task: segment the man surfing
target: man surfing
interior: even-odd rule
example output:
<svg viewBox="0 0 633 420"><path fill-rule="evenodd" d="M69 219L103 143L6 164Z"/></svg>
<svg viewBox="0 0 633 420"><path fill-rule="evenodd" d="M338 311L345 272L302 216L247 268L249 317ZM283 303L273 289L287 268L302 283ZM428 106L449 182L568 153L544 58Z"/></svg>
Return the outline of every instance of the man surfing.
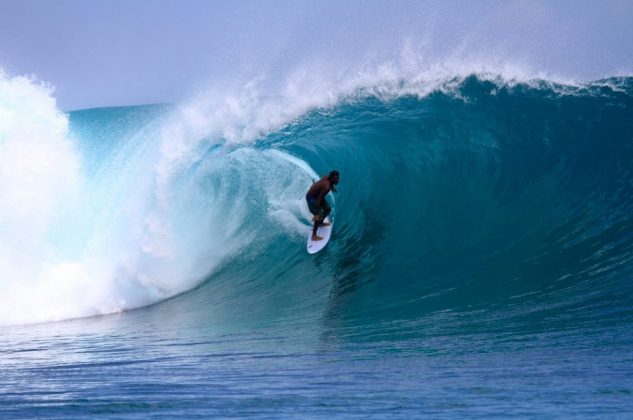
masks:
<svg viewBox="0 0 633 420"><path fill-rule="evenodd" d="M339 184L339 172L336 170L332 170L328 176L324 177L312 185L306 195L306 199L309 210L313 215L314 225L311 238L314 242L324 239L316 234L319 226L327 226L330 224L324 221L331 211L331 208L328 204L325 198L330 191L336 192L337 191L335 186Z"/></svg>

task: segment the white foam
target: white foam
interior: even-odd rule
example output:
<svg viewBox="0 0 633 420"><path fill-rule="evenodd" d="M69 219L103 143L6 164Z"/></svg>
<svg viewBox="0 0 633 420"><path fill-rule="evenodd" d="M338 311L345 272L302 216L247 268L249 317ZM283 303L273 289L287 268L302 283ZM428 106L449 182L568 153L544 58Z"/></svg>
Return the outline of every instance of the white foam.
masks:
<svg viewBox="0 0 633 420"><path fill-rule="evenodd" d="M386 61L371 60L351 66L342 67L323 59L314 59L288 70L282 75L259 74L245 81L234 80L231 84L213 85L203 88L188 102L181 107L173 126L174 141L168 144L166 152L176 158L194 150L202 139L222 140L230 144L243 144L250 143L295 121L310 110L331 107L343 102L373 96L386 100L390 100L404 96L425 97L435 91L458 95L459 87L466 77L473 75L499 85L512 87L518 84L526 84L537 88L546 86L564 93L566 88L581 86L578 82L532 69L527 64L498 58L477 56L458 51L441 59L427 60L424 50L405 43L401 50L399 59ZM173 159L167 166L174 164Z"/></svg>
<svg viewBox="0 0 633 420"><path fill-rule="evenodd" d="M54 251L46 246L51 227L63 213L65 207L76 201L81 185L79 158L68 132L68 119L56 107L50 87L26 77L9 77L0 71L0 281L3 291L0 295L0 324L12 319L22 319L31 310L29 292L32 284L39 282L37 279ZM56 294L54 283L48 282L52 294Z"/></svg>
<svg viewBox="0 0 633 420"><path fill-rule="evenodd" d="M156 153L151 146L157 133L145 129L140 119L138 132L123 134L130 138L115 139L111 147L120 147L121 151L103 159L96 174L89 179L83 173L80 156L70 135L67 116L57 109L50 88L29 78L5 76L0 77L0 229L0 325L51 321L116 312L150 304L189 289L205 278L243 237L233 234L241 221L239 208L229 214L235 219L222 219L226 224L216 223L225 209L206 202L195 183L184 187L177 182L178 168L171 165L169 174L159 168L178 160L179 137L169 136L170 130L163 131L161 153ZM229 202L225 192L219 191L216 200ZM98 144L101 139L88 139Z"/></svg>

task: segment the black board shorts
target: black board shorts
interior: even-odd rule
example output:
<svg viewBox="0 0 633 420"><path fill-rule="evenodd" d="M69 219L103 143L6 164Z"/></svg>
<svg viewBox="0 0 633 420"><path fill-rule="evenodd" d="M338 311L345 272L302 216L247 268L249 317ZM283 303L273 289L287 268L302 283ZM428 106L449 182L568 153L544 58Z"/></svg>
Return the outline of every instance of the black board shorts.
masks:
<svg viewBox="0 0 633 420"><path fill-rule="evenodd" d="M330 206L328 205L327 201L324 200L321 207L317 207L317 198L307 195L306 194L306 199L308 206L309 210L314 216L318 216L324 219L328 215L331 210Z"/></svg>

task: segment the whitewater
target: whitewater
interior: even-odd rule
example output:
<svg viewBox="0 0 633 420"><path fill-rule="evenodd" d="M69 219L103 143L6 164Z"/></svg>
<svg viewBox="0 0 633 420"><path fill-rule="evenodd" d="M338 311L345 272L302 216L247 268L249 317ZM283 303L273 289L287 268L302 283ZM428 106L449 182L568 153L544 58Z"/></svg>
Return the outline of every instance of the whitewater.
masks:
<svg viewBox="0 0 633 420"><path fill-rule="evenodd" d="M208 88L186 103L60 111L52 88L30 77L0 74L0 330L1 414L11 417L261 416L436 417L488 416L623 417L631 416L633 315L633 78L617 76L584 83L522 74L514 69L437 69L416 73L416 64L403 73L387 65L345 76L298 70L277 86L260 77L242 85ZM341 172L340 192L333 196L335 227L329 247L312 257L304 251L311 218L303 197L312 182L335 168Z"/></svg>

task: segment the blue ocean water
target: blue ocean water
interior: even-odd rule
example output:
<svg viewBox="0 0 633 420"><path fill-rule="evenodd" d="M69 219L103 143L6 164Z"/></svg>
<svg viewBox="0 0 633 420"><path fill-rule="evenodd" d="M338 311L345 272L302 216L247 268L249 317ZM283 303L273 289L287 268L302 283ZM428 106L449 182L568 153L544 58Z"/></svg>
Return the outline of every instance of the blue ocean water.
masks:
<svg viewBox="0 0 633 420"><path fill-rule="evenodd" d="M43 106L37 117L4 98L18 123L0 126L0 151L3 156L0 183L20 186L0 194L0 290L0 414L3 418L162 417L352 417L356 418L569 417L628 418L633 412L633 78L614 78L574 85L537 80L518 82L497 77L471 75L443 80L421 94L404 85L359 88L323 102L298 106L292 97L229 98L184 106L165 105L79 110L66 115L47 105L47 92L20 89L20 101ZM334 232L327 249L313 256L304 251L310 218L303 197L312 180L334 168L341 172L339 191L334 197Z"/></svg>

